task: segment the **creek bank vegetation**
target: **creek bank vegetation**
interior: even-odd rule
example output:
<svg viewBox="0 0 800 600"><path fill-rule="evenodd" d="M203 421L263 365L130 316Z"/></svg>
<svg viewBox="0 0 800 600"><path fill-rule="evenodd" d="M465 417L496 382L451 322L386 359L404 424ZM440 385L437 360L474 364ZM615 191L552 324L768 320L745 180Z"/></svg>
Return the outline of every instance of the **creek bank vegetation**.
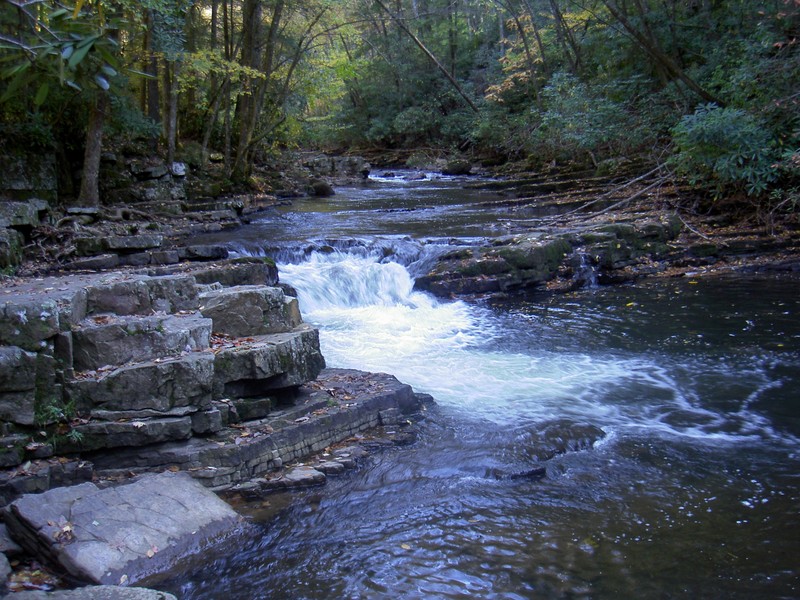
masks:
<svg viewBox="0 0 800 600"><path fill-rule="evenodd" d="M729 210L723 201L734 199L764 220L794 213L798 202L800 99L798 95L800 8L795 0L740 2L628 0L401 0L385 1L173 0L75 2L3 0L0 4L0 126L3 154L43 156L55 180L43 199L72 207L153 202L160 186L153 184L145 197L120 194L118 177L148 177L149 164L125 169L128 158L160 156L168 171L180 178L186 165L195 172L213 172L215 181L201 194L214 198L236 190L265 193L281 190L273 175L281 167L274 160L284 149L315 148L338 152L399 151L413 163L434 155L462 156L473 162L538 173L550 165L612 175L633 164L641 165L635 177L659 164L669 179L686 183L707 200L703 209Z"/></svg>

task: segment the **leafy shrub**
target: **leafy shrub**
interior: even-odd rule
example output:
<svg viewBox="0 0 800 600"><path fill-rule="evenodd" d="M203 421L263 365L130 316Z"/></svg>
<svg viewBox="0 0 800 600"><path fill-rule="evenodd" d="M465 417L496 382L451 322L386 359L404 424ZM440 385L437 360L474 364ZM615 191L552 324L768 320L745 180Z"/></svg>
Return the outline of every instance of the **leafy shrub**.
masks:
<svg viewBox="0 0 800 600"><path fill-rule="evenodd" d="M433 132L437 131L439 125L436 112L419 106L412 106L404 110L395 116L392 126L395 133L408 142L418 142L427 140Z"/></svg>
<svg viewBox="0 0 800 600"><path fill-rule="evenodd" d="M135 140L144 140L158 138L161 132L161 126L142 113L131 98L124 96L111 96L111 105L110 118L107 123L108 133L112 136L122 140L130 141Z"/></svg>
<svg viewBox="0 0 800 600"><path fill-rule="evenodd" d="M602 90L592 88L571 75L562 72L554 75L543 91L545 109L541 114L541 123L534 138L535 150L556 159L575 158L575 154L588 153L593 159L617 156L635 148L639 143L639 127L623 103L614 101L602 94Z"/></svg>
<svg viewBox="0 0 800 600"><path fill-rule="evenodd" d="M684 116L672 130L673 140L678 151L670 160L680 174L686 176L693 185L712 185L717 196L729 191L744 191L752 197L766 192L770 184L777 179L775 144L769 130L754 116L740 109L732 108L721 108L713 103L699 106L693 114Z"/></svg>

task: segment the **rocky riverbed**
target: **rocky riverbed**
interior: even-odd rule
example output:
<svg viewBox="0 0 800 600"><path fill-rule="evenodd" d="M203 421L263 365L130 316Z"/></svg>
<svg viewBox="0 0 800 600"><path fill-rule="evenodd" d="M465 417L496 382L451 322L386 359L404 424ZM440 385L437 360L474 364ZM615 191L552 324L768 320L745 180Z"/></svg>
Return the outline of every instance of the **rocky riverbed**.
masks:
<svg viewBox="0 0 800 600"><path fill-rule="evenodd" d="M354 465L365 450L358 437L380 426L391 429L396 443L406 443L409 418L430 400L390 376L325 369L316 331L304 323L292 289L281 285L275 265L267 259L230 259L224 245L191 243L195 234L236 229L258 211L286 200L267 193L191 203L181 195L159 208L146 194L134 204L59 211L40 198L0 202L0 267L6 271L0 294L0 498L14 538L0 548L14 561L20 552L58 566L77 581L101 584L141 584L240 525L233 512L222 510L213 492L251 498L275 491L316 484ZM416 286L440 296L502 294L533 290L563 291L586 285L619 283L649 276L673 276L731 269L797 270L800 235L793 219L754 227L723 214L699 216L677 208L674 190L642 180L626 184L550 180L480 183L498 192L486 205L510 207L509 234L444 253ZM127 182L172 195L186 174L180 169L130 163ZM310 163L313 178L332 188L343 177L362 178L365 162L354 160L344 165L321 158ZM164 524L165 538L148 531L154 515L183 513L184 522ZM125 520L114 516L122 504L146 507ZM193 511L217 515L200 534ZM179 488L192 502L159 493L164 488ZM140 540L121 549L120 537ZM154 501L122 500L127 493ZM316 455L316 459L297 467L294 461ZM0 554L0 577L9 571ZM166 487L160 477L174 477Z"/></svg>

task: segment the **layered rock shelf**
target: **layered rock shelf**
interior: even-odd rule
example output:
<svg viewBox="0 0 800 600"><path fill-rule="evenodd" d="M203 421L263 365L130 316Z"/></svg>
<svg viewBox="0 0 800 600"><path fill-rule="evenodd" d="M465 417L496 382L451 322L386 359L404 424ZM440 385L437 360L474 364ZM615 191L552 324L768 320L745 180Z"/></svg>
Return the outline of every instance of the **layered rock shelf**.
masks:
<svg viewBox="0 0 800 600"><path fill-rule="evenodd" d="M70 522L67 535L50 529L85 506L90 524L108 522L95 509L113 510L113 499L141 488L158 489L153 473L183 477L175 480L203 506L209 497L192 489L250 494L315 484L351 465L348 456L286 471L285 466L379 425L396 425L428 399L389 375L325 369L317 330L303 322L296 299L279 286L274 265L258 258L201 264L185 263L169 269L76 274L27 280L0 290L0 478L0 498L10 530L28 551L56 562L78 579L105 584L132 583L135 578L165 568L169 552L154 562L142 545L120 564L103 562L115 553L106 547L122 534L109 528L101 541ZM186 527L177 527L174 539L156 541L176 556L189 550L181 540L188 535ZM143 503L137 520L147 528L147 505ZM88 548L100 547L94 555L73 544L73 536ZM214 525L207 535L225 530Z"/></svg>

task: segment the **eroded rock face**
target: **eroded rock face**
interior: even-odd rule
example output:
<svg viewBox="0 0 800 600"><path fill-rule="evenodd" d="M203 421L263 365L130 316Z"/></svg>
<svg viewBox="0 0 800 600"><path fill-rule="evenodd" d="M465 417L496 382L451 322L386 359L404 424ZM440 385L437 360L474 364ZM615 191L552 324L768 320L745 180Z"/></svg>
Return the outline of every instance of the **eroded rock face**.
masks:
<svg viewBox="0 0 800 600"><path fill-rule="evenodd" d="M276 334L266 337L255 338L251 341L218 351L215 356L214 381L214 394L216 398L243 397L252 397L266 394L273 390L299 386L308 381L314 380L325 365L323 357L319 350L319 336L317 330L307 325L303 325L288 333Z"/></svg>
<svg viewBox="0 0 800 600"><path fill-rule="evenodd" d="M55 155L46 153L33 153L17 152L15 153L6 153L0 157L3 165L3 178L0 191L13 198L41 197L51 201L56 199L58 187L58 179Z"/></svg>
<svg viewBox="0 0 800 600"><path fill-rule="evenodd" d="M35 409L35 397L37 358L35 353L25 351L18 347L8 346L4 347L0 346L0 419L19 424L30 425L34 423Z"/></svg>
<svg viewBox="0 0 800 600"><path fill-rule="evenodd" d="M86 464L91 477L92 464L81 462L73 471L82 475L61 477L48 461L56 453L70 453L93 460L97 453L188 442L198 436L211 436L229 425L269 416L280 405L291 403L298 387L316 378L324 366L317 330L303 324L296 299L270 283L278 283L274 265L264 260L235 260L221 264L151 275L121 273L101 275L74 275L31 281L14 293L3 289L4 302L0 308L0 467L12 468L32 460L31 467L0 484L0 503L6 503L20 493L48 490L51 486L80 481Z"/></svg>
<svg viewBox="0 0 800 600"><path fill-rule="evenodd" d="M214 367L214 356L210 353L190 353L183 356L122 367L107 373L94 374L67 383L67 394L82 414L100 411L128 412L139 411L151 411L150 416L167 413L175 408L188 407L203 409L210 407Z"/></svg>
<svg viewBox="0 0 800 600"><path fill-rule="evenodd" d="M122 365L133 362L141 362L208 348L211 331L211 321L198 315L185 315L177 316L176 315L130 318L120 320L112 318L107 321L93 322L86 323L73 332L74 356L74 368L78 371L90 371L109 365Z"/></svg>

